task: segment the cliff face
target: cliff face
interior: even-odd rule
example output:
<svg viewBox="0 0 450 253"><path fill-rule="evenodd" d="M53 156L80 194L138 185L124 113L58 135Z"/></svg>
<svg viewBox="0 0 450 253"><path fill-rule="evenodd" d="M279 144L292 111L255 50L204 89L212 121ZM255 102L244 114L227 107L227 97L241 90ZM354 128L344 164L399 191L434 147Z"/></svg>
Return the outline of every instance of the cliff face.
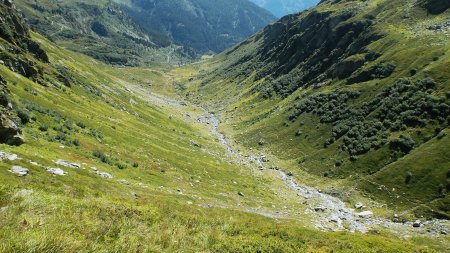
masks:
<svg viewBox="0 0 450 253"><path fill-rule="evenodd" d="M40 61L47 64L49 60L46 53L42 50L38 44L31 39L28 28L21 15L17 10L14 4L11 0L2 0L0 3L0 64L26 77L37 81L42 78L42 69L36 65L35 61ZM0 143L5 143L11 145L19 145L24 142L19 127L19 120L13 110L13 106L10 99L10 93L6 86L6 81L0 75Z"/></svg>

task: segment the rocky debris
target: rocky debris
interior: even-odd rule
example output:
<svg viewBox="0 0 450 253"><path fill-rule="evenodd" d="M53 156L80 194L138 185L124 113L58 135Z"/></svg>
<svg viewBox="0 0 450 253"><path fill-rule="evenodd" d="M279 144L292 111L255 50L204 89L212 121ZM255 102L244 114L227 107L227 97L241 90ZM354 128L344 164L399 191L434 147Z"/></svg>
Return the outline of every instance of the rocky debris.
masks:
<svg viewBox="0 0 450 253"><path fill-rule="evenodd" d="M261 161L264 162L269 162L270 160L264 155L263 154L260 158Z"/></svg>
<svg viewBox="0 0 450 253"><path fill-rule="evenodd" d="M387 227L396 232L400 233L412 231L411 224L405 224L392 222L378 217L374 217L372 212L368 211L357 213L353 209L346 207L346 205L340 198L322 192L318 189L298 184L291 173L287 173L281 168L275 166L269 167L261 161L260 156L252 156L243 154L231 145L223 133L218 131L219 121L214 115L199 107L199 108L205 112L205 116L201 117L199 122L204 124L210 128L210 134L218 139L220 144L223 146L228 156L239 164L245 165L252 169L258 168L259 166L276 171L279 173L281 179L287 187L296 192L297 196L303 200L308 199L304 204L314 203L315 208L305 211L306 214L314 213L315 226L319 229L327 231L331 230L336 231L346 230L352 232L358 231L364 233L369 229L379 226ZM434 231L427 234L434 236L439 236L442 230L448 232L448 221L438 220L432 220L428 226ZM272 215L266 215L269 217L276 217ZM272 208L276 208L273 204ZM345 227L343 222L345 219Z"/></svg>
<svg viewBox="0 0 450 253"><path fill-rule="evenodd" d="M82 167L79 164L73 163L60 159L55 162L55 163L62 166L75 169L79 169Z"/></svg>
<svg viewBox="0 0 450 253"><path fill-rule="evenodd" d="M414 221L412 226L417 228L422 226L422 222L420 220L416 220L415 223Z"/></svg>
<svg viewBox="0 0 450 253"><path fill-rule="evenodd" d="M118 182L124 185L130 185L130 184L127 180L123 179L119 179L121 180L118 180Z"/></svg>
<svg viewBox="0 0 450 253"><path fill-rule="evenodd" d="M448 21L442 24L437 24L429 26L427 29L435 32L441 32L448 29L450 30L450 20L448 20Z"/></svg>
<svg viewBox="0 0 450 253"><path fill-rule="evenodd" d="M16 154L11 154L4 152L0 152L0 161L6 159L10 161L14 161L20 159Z"/></svg>
<svg viewBox="0 0 450 253"><path fill-rule="evenodd" d="M314 211L317 212L325 212L327 208L322 206L316 206L318 207L314 207Z"/></svg>
<svg viewBox="0 0 450 253"><path fill-rule="evenodd" d="M29 161L29 163L35 166L41 167L45 167L41 164L33 161Z"/></svg>
<svg viewBox="0 0 450 253"><path fill-rule="evenodd" d="M0 212L5 212L9 207L10 206L5 206L0 208Z"/></svg>
<svg viewBox="0 0 450 253"><path fill-rule="evenodd" d="M356 215L362 218L367 218L373 216L373 212L369 211L365 211L361 212L356 214Z"/></svg>
<svg viewBox="0 0 450 253"><path fill-rule="evenodd" d="M238 195L242 197L246 197L245 196L242 192L238 192Z"/></svg>
<svg viewBox="0 0 450 253"><path fill-rule="evenodd" d="M363 204L359 202L355 204L355 208L358 209L359 209L363 208Z"/></svg>
<svg viewBox="0 0 450 253"><path fill-rule="evenodd" d="M262 146L263 145L265 144L265 140L261 138L258 143L258 144Z"/></svg>
<svg viewBox="0 0 450 253"><path fill-rule="evenodd" d="M200 148L202 147L202 145L195 142L196 141L191 140L190 143L192 146Z"/></svg>
<svg viewBox="0 0 450 253"><path fill-rule="evenodd" d="M3 114L0 117L0 143L1 143L14 146L19 146L23 144L24 143L24 139L23 137L20 129L16 123L7 117L7 115Z"/></svg>
<svg viewBox="0 0 450 253"><path fill-rule="evenodd" d="M29 171L27 168L25 168L18 166L13 166L9 171L14 174L19 175L17 176L23 177L28 175Z"/></svg>
<svg viewBox="0 0 450 253"><path fill-rule="evenodd" d="M136 192L132 192L131 194L133 198L138 198L138 196Z"/></svg>
<svg viewBox="0 0 450 253"><path fill-rule="evenodd" d="M67 175L67 172L66 172L59 168L52 168L48 167L46 170L55 176L57 175L59 176L63 176Z"/></svg>
<svg viewBox="0 0 450 253"><path fill-rule="evenodd" d="M112 179L113 177L114 176L110 174L105 172L96 171L95 174L96 174L103 178L108 179Z"/></svg>

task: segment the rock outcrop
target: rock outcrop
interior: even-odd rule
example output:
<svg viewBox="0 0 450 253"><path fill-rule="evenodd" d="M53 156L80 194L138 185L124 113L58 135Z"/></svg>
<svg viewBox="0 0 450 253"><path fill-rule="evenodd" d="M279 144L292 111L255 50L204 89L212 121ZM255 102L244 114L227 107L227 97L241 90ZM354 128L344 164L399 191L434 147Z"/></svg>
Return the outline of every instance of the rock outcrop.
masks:
<svg viewBox="0 0 450 253"><path fill-rule="evenodd" d="M24 143L24 139L22 135L21 131L17 124L13 121L5 114L1 114L0 117L0 143L18 146L23 144Z"/></svg>

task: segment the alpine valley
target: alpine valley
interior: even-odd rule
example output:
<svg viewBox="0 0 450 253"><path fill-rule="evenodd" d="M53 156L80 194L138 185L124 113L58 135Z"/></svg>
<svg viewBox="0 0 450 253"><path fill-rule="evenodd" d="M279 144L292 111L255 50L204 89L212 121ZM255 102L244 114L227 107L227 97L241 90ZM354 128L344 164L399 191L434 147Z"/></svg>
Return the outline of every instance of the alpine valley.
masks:
<svg viewBox="0 0 450 253"><path fill-rule="evenodd" d="M325 0L305 6L286 5L288 1L209 0L0 0L0 252L394 252L450 252L450 2L446 0ZM275 18L293 10L302 12ZM274 7L283 7L285 12L276 12Z"/></svg>

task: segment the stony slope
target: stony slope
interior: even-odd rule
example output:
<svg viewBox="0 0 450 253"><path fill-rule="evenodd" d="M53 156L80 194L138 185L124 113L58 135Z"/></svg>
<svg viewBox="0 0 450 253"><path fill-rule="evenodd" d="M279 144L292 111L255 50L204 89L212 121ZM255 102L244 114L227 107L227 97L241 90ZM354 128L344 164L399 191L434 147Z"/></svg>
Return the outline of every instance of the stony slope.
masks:
<svg viewBox="0 0 450 253"><path fill-rule="evenodd" d="M197 80L187 85L190 98L215 110L225 122L224 128L247 147L273 154L284 162L286 167L294 173L314 175L315 179L308 182L313 185L321 185L326 191L337 192L343 198L351 201L358 192L384 203L395 212L407 215L422 215L449 218L448 171L449 159L449 95L450 76L446 70L450 67L448 9L445 4L435 11L433 1L421 1L414 3L407 1L322 1L317 8L298 14L285 17L255 36L203 65Z"/></svg>

